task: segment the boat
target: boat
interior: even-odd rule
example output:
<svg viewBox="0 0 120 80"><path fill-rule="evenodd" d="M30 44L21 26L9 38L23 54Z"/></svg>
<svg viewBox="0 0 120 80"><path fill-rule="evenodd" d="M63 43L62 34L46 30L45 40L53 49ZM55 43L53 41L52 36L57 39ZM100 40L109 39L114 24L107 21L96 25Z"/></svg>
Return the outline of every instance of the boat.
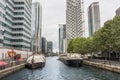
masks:
<svg viewBox="0 0 120 80"><path fill-rule="evenodd" d="M72 67L81 67L83 63L83 59L77 58L59 58L59 60L63 62L65 64Z"/></svg>
<svg viewBox="0 0 120 80"><path fill-rule="evenodd" d="M83 63L83 58L79 57L81 56L77 54L72 55L69 56L69 54L62 54L59 56L59 60L63 62L65 64L71 67L81 67ZM75 57L73 56L75 55Z"/></svg>
<svg viewBox="0 0 120 80"><path fill-rule="evenodd" d="M32 69L41 68L45 66L46 60L44 55L42 54L41 53L40 45L41 43L41 30L40 25L36 22L39 22L39 19L40 18L36 17L35 22L35 32L33 38L34 49L33 52L32 56L29 57L26 62L26 67ZM35 14L39 16L37 13Z"/></svg>
<svg viewBox="0 0 120 80"><path fill-rule="evenodd" d="M32 69L43 68L45 65L46 60L44 56L45 55L39 54L34 54L28 58L26 62L26 68Z"/></svg>

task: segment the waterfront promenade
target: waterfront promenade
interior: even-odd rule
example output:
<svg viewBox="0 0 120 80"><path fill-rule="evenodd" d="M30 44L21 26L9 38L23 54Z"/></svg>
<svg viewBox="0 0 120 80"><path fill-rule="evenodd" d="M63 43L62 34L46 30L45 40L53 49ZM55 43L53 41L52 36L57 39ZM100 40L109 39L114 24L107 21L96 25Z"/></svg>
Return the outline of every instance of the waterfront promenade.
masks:
<svg viewBox="0 0 120 80"><path fill-rule="evenodd" d="M13 51L10 49L0 49L0 54L1 52L0 57L0 78L1 78L12 73L16 72L17 70L21 70L20 69L25 67L25 63L28 56L29 57L31 54L31 52L16 50L14 50L13 53L11 52L10 56L8 52ZM16 54L14 54L15 51Z"/></svg>
<svg viewBox="0 0 120 80"><path fill-rule="evenodd" d="M120 62L116 61L110 61L106 60L92 59L86 59L88 60L84 60L84 64L86 65L93 66L98 68L105 69L111 71L120 73Z"/></svg>
<svg viewBox="0 0 120 80"><path fill-rule="evenodd" d="M4 69L0 70L0 78L4 77L19 70L25 67L25 63L21 63L21 64L10 67L8 67Z"/></svg>
<svg viewBox="0 0 120 80"><path fill-rule="evenodd" d="M94 59L88 59L88 61L96 62L97 63L106 64L107 65L120 67L120 62L118 61L112 61L106 60Z"/></svg>
<svg viewBox="0 0 120 80"><path fill-rule="evenodd" d="M0 60L0 78L5 77L5 76L15 72L25 67L25 64L26 60L18 60L10 61L9 59L9 62L4 60ZM2 64L5 63L7 64Z"/></svg>
<svg viewBox="0 0 120 80"><path fill-rule="evenodd" d="M0 47L0 70L1 70L15 66L19 65L23 63L25 63L26 59L33 54L31 53L33 52L28 51L24 51L10 48L6 48ZM10 55L9 53L10 51ZM14 55L14 53L15 53L15 54Z"/></svg>

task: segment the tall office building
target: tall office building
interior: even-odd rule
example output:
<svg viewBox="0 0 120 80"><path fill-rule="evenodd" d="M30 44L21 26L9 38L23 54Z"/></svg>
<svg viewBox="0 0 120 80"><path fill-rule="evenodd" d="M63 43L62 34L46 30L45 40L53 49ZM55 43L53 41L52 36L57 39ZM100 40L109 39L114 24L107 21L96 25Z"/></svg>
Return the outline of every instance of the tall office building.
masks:
<svg viewBox="0 0 120 80"><path fill-rule="evenodd" d="M93 2L88 8L88 21L89 33L89 37L93 36L94 32L96 32L100 27L100 15L99 2Z"/></svg>
<svg viewBox="0 0 120 80"><path fill-rule="evenodd" d="M120 16L120 6L116 11L116 16Z"/></svg>
<svg viewBox="0 0 120 80"><path fill-rule="evenodd" d="M42 37L42 53L46 54L47 52L47 41L45 37Z"/></svg>
<svg viewBox="0 0 120 80"><path fill-rule="evenodd" d="M31 32L31 14L32 0L1 0L0 3L0 45L1 47L5 47L9 48L7 47L23 50L30 50L30 46Z"/></svg>
<svg viewBox="0 0 120 80"><path fill-rule="evenodd" d="M5 0L1 0L0 3L0 47L3 47L4 43L3 45L4 37L3 33L4 35L4 25L3 25L5 22L5 9L6 5L5 4Z"/></svg>
<svg viewBox="0 0 120 80"><path fill-rule="evenodd" d="M32 46L32 50L34 53L37 48L40 53L41 51L41 40L42 42L41 35L42 21L42 7L40 3L41 2L34 2L32 6L32 30L33 28L32 33L33 31L32 38L32 44L31 48Z"/></svg>
<svg viewBox="0 0 120 80"><path fill-rule="evenodd" d="M66 38L66 25L64 24L60 24L59 27L59 52L62 53L64 52L64 44L65 46L64 41Z"/></svg>
<svg viewBox="0 0 120 80"><path fill-rule="evenodd" d="M52 41L48 41L47 44L47 53L53 53L53 42Z"/></svg>
<svg viewBox="0 0 120 80"><path fill-rule="evenodd" d="M67 4L66 17L66 36L68 40L71 39L78 37L83 37L83 31L84 33L83 28L83 20L82 5L82 1L80 0L67 0Z"/></svg>

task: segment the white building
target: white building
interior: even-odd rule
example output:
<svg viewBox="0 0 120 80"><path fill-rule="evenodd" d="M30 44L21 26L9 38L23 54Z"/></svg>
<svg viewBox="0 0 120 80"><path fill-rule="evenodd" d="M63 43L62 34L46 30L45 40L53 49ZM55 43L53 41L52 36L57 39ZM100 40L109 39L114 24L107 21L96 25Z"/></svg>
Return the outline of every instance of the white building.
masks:
<svg viewBox="0 0 120 80"><path fill-rule="evenodd" d="M82 8L82 4L81 0L67 0L67 4L66 17L66 36L68 40L71 39L79 37L83 37L83 32L84 34L83 27L83 17Z"/></svg>
<svg viewBox="0 0 120 80"><path fill-rule="evenodd" d="M36 46L39 52L41 51L41 45L42 47L41 43L42 39L41 40L41 35L42 21L42 6L41 6L40 2L34 2L32 6L32 26L34 35L33 33L32 38L32 51L35 51L35 48ZM38 40L39 41L36 40L37 38ZM37 32L38 32L38 33L37 34ZM38 35L38 36L37 37L37 35ZM34 47L34 48L33 49L33 47Z"/></svg>
<svg viewBox="0 0 120 80"><path fill-rule="evenodd" d="M94 32L96 32L99 28L100 30L101 25L100 27L100 15L99 2L93 2L88 8L88 23L89 33L89 37L93 36Z"/></svg>
<svg viewBox="0 0 120 80"><path fill-rule="evenodd" d="M120 6L116 11L116 16L120 16Z"/></svg>
<svg viewBox="0 0 120 80"><path fill-rule="evenodd" d="M6 47L18 49L23 50L30 50L30 46L31 32L31 14L32 0L0 0L0 46L2 47Z"/></svg>

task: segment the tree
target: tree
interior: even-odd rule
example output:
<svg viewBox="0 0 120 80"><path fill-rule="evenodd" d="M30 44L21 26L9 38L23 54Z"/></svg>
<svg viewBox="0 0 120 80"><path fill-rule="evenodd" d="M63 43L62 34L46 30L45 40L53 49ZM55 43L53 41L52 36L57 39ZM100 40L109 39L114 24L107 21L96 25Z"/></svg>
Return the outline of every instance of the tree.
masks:
<svg viewBox="0 0 120 80"><path fill-rule="evenodd" d="M102 51L101 52L111 53L109 52L114 51L120 53L120 16L116 16L113 20L109 20L105 22L103 27L94 33L94 36L89 38L76 38L71 40L68 46L68 52L74 53L78 53L83 55L89 53ZM110 59L110 54L109 57Z"/></svg>
<svg viewBox="0 0 120 80"><path fill-rule="evenodd" d="M116 17L112 20L107 21L104 23L104 27L103 27L94 34L94 40L97 45L98 46L99 46L98 50L102 51L109 52L109 58L110 60L110 55L111 51L119 52L120 48L120 34L119 36L120 30L120 17Z"/></svg>
<svg viewBox="0 0 120 80"><path fill-rule="evenodd" d="M68 45L67 51L68 53L72 53L73 51L73 40L75 39L71 39Z"/></svg>

